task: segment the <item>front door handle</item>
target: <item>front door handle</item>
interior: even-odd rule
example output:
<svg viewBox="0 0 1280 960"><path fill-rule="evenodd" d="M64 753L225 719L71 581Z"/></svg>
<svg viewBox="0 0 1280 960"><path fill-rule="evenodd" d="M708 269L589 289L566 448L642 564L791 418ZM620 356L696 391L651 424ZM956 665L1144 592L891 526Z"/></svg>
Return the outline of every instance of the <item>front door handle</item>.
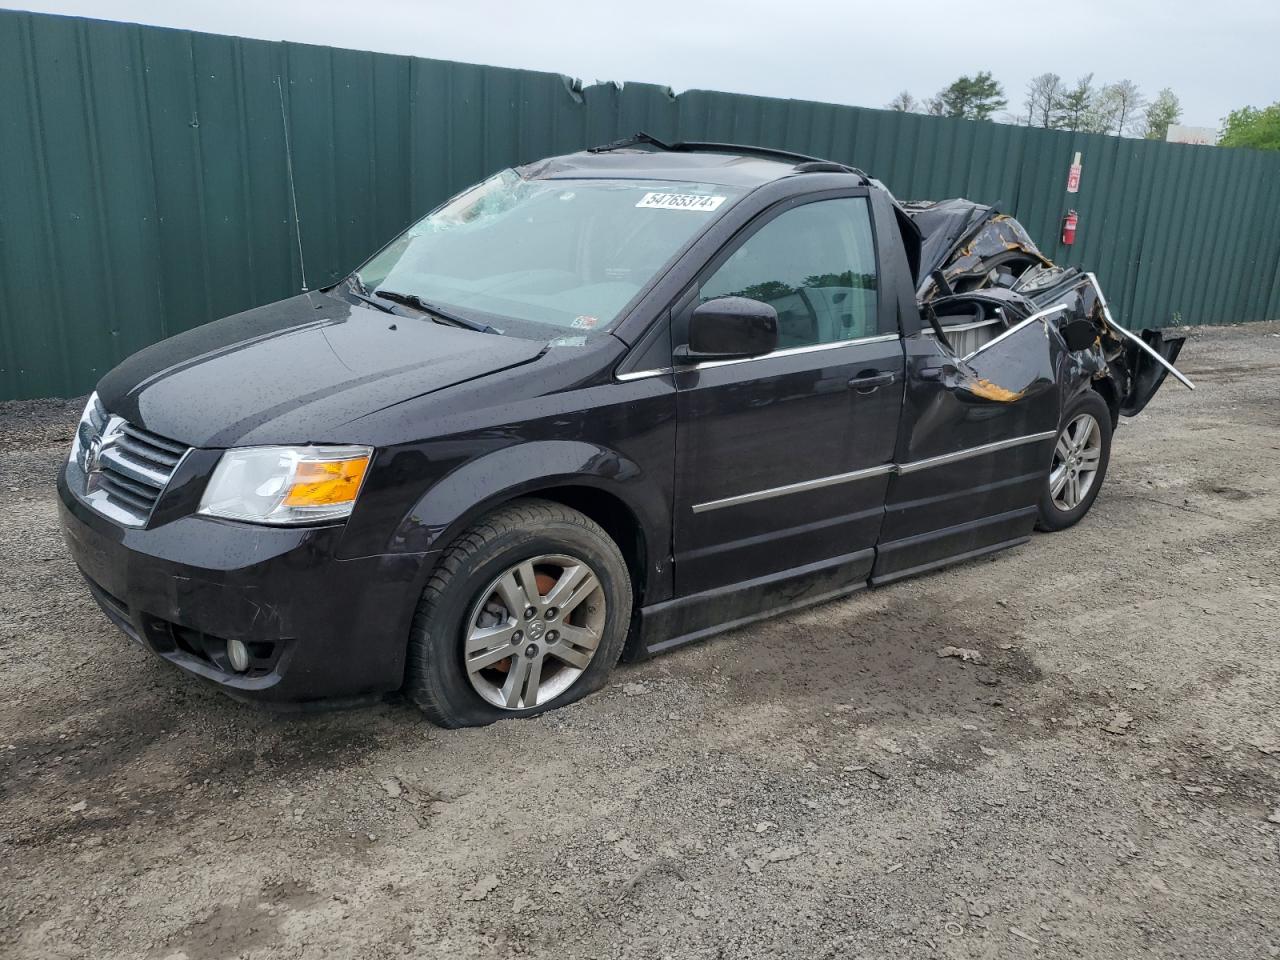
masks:
<svg viewBox="0 0 1280 960"><path fill-rule="evenodd" d="M862 395L869 395L879 388L893 384L897 378L895 372L878 373L874 371L864 371L848 381L848 385Z"/></svg>

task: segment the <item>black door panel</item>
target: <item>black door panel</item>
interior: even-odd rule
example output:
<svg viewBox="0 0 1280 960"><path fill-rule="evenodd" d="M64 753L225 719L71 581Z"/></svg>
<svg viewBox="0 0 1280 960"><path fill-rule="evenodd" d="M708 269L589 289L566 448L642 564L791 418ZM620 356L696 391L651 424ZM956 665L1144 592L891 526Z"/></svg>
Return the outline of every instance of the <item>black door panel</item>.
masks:
<svg viewBox="0 0 1280 960"><path fill-rule="evenodd" d="M861 550L869 552L878 537L897 433L903 366L900 338L895 337L676 373L678 459L675 567L679 592L697 592ZM850 380L869 371L895 379L864 395L850 386Z"/></svg>
<svg viewBox="0 0 1280 960"><path fill-rule="evenodd" d="M898 449L898 470L890 485L873 582L882 582L944 562L1003 546L1029 536L1034 523L1036 504L1047 471L1058 422L1060 401L1044 324L1036 320L964 361L949 354L934 338L923 334L905 339L907 378L903 423Z"/></svg>
<svg viewBox="0 0 1280 960"><path fill-rule="evenodd" d="M880 584L948 561L976 555L985 549L1008 545L1030 535L1036 516L1035 502L1044 479L1052 443L1053 438L915 474L897 476L892 485L872 580Z"/></svg>
<svg viewBox="0 0 1280 960"><path fill-rule="evenodd" d="M677 369L677 463L674 550L676 589L681 596L700 595L737 585L738 596L724 599L735 614L749 615L767 593L758 586L805 571L838 567L854 581L864 581L872 564L896 442L903 390L903 352L896 325L884 330L871 211L866 196L853 192L786 206L762 218L709 264L690 299L695 302L722 296L742 296L768 303L779 313L779 350L764 357ZM673 342L682 343L687 303L673 311Z"/></svg>

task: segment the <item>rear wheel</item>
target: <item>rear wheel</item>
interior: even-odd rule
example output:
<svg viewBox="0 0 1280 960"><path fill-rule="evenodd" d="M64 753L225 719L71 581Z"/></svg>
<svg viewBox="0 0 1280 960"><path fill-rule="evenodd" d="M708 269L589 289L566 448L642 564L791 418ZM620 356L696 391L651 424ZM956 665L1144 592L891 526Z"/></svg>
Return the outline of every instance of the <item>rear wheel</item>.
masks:
<svg viewBox="0 0 1280 960"><path fill-rule="evenodd" d="M1110 411L1105 402L1096 392L1089 390L1076 398L1068 407L1056 440L1050 466L1041 495L1037 527L1042 530L1053 531L1064 529L1075 524L1085 516L1097 498L1107 470L1112 436Z"/></svg>
<svg viewBox="0 0 1280 960"><path fill-rule="evenodd" d="M480 725L510 716L531 716L575 701L603 685L620 655L630 620L632 596L629 574L618 547L598 525L579 512L548 501L522 500L495 511L458 538L442 557L421 598L410 637L406 693L435 723L449 727Z"/></svg>

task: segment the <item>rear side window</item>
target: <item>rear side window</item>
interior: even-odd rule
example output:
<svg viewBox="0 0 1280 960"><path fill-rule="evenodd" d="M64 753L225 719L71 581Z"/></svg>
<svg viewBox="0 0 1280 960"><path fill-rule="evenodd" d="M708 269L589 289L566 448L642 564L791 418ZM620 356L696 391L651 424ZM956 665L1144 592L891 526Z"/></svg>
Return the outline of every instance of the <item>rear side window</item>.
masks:
<svg viewBox="0 0 1280 960"><path fill-rule="evenodd" d="M746 239L702 286L699 292L700 302L726 296L741 296L770 304L779 314L779 349L831 343L877 335L877 283L875 254L867 197L847 197L808 203L782 213Z"/></svg>

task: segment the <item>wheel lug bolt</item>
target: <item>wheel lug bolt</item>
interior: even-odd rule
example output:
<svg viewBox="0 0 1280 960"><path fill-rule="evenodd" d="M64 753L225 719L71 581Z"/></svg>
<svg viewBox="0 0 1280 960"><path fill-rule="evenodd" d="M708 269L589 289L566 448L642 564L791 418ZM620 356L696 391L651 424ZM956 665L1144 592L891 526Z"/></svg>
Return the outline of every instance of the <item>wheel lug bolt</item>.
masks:
<svg viewBox="0 0 1280 960"><path fill-rule="evenodd" d="M514 644L518 644L522 641L524 636L523 631L518 630L513 633L511 642Z"/></svg>
<svg viewBox="0 0 1280 960"><path fill-rule="evenodd" d="M553 630L546 633L546 641L550 644L554 644L558 639L558 631Z"/></svg>
<svg viewBox="0 0 1280 960"><path fill-rule="evenodd" d="M526 648L525 653L528 658L532 658L536 656L538 652L538 648L535 644L531 644Z"/></svg>
<svg viewBox="0 0 1280 960"><path fill-rule="evenodd" d="M558 612L558 608L552 607L547 609L545 613L545 619L554 619Z"/></svg>
<svg viewBox="0 0 1280 960"><path fill-rule="evenodd" d="M537 610L531 606L526 608L524 615L526 619L532 619L536 616Z"/></svg>

